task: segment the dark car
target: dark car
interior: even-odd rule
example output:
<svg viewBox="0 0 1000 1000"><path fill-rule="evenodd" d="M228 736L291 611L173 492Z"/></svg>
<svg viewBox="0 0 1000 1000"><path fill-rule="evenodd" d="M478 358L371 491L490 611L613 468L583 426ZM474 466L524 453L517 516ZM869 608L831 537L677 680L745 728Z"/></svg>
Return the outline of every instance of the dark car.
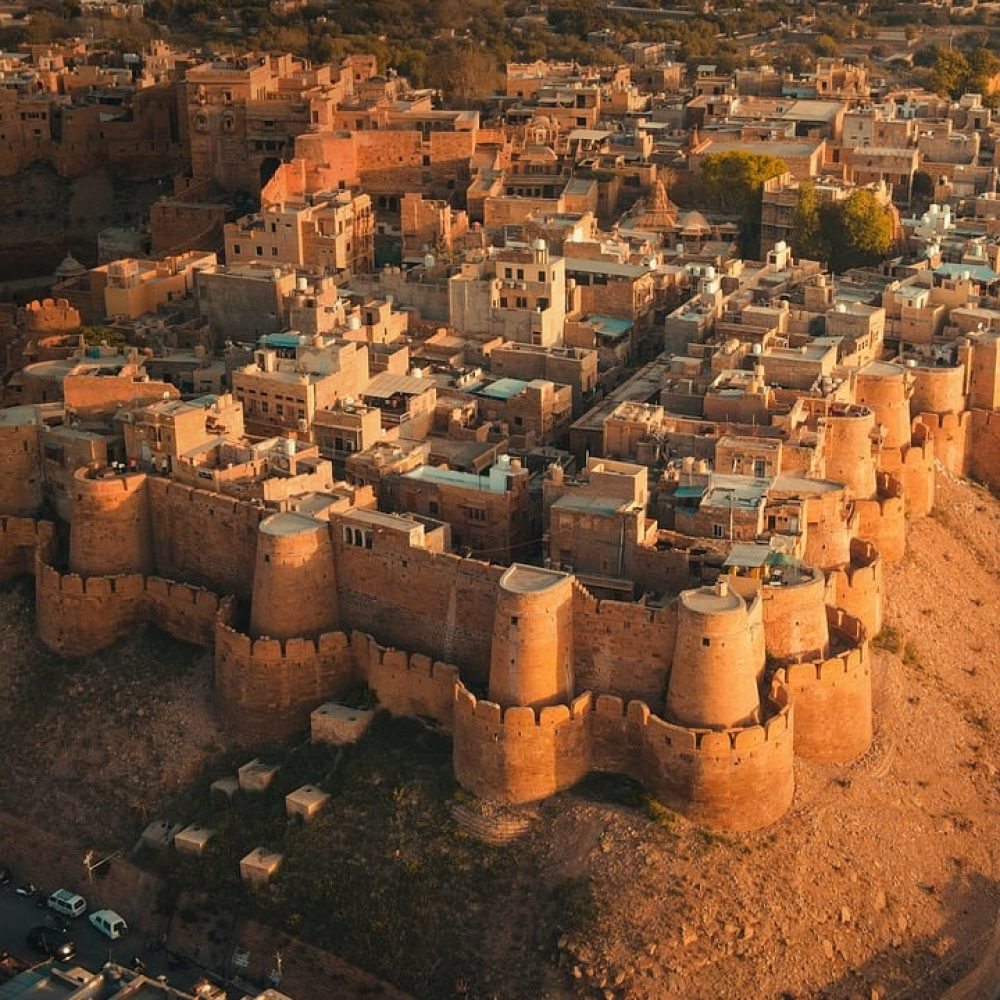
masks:
<svg viewBox="0 0 1000 1000"><path fill-rule="evenodd" d="M27 944L36 951L58 960L67 961L71 960L76 954L76 945L69 937L66 930L47 926L37 926L30 931L27 936Z"/></svg>
<svg viewBox="0 0 1000 1000"><path fill-rule="evenodd" d="M0 887L9 885L13 880L13 874L10 868L0 863Z"/></svg>

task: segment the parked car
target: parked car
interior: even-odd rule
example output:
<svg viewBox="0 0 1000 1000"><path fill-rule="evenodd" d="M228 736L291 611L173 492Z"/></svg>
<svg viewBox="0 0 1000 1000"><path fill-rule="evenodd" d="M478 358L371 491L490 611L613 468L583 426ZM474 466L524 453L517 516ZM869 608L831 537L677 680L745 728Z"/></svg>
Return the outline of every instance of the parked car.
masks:
<svg viewBox="0 0 1000 1000"><path fill-rule="evenodd" d="M28 933L26 940L29 946L38 952L61 961L70 961L76 954L76 946L65 929L43 926L37 926Z"/></svg>
<svg viewBox="0 0 1000 1000"><path fill-rule="evenodd" d="M9 885L13 880L13 873L10 868L0 863L0 887Z"/></svg>
<svg viewBox="0 0 1000 1000"><path fill-rule="evenodd" d="M111 939L116 940L128 933L128 926L124 919L114 911L109 909L102 909L90 914L89 920L93 927Z"/></svg>
<svg viewBox="0 0 1000 1000"><path fill-rule="evenodd" d="M67 917L74 918L78 917L86 911L86 901L84 897L65 889L58 889L47 898L47 906L55 912Z"/></svg>

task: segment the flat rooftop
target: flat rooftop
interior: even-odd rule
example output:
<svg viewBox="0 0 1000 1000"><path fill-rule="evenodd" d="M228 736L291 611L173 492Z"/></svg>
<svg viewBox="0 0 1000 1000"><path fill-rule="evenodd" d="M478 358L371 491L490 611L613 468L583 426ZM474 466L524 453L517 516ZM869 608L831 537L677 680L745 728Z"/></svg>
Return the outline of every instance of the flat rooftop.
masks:
<svg viewBox="0 0 1000 1000"><path fill-rule="evenodd" d="M502 576L500 582L501 587L508 591L516 593L527 593L543 591L559 585L569 578L567 574L559 571L514 563Z"/></svg>
<svg viewBox="0 0 1000 1000"><path fill-rule="evenodd" d="M509 377L505 377L484 385L476 390L477 395L499 400L508 400L520 394L529 385L527 381Z"/></svg>
<svg viewBox="0 0 1000 1000"><path fill-rule="evenodd" d="M326 523L297 512L281 512L268 517L260 523L260 531L266 534L276 536L288 536L326 530Z"/></svg>
<svg viewBox="0 0 1000 1000"><path fill-rule="evenodd" d="M507 492L504 480L500 477L493 479L489 477L426 465L423 465L403 474L404 478L441 485L449 485L482 492L501 494Z"/></svg>

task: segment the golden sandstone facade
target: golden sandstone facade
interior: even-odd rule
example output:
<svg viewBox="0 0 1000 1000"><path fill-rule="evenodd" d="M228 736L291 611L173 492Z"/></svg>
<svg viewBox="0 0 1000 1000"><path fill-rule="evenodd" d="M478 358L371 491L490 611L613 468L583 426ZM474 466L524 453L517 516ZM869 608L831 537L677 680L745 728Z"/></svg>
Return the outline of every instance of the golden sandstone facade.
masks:
<svg viewBox="0 0 1000 1000"><path fill-rule="evenodd" d="M877 469L879 453L870 437L831 432L827 458L852 469L852 504L836 559L814 569L804 565L782 584L733 574L688 590L661 606L597 599L570 574L532 566L498 566L448 553L443 526L348 506L321 520L296 512L270 512L253 504L144 474L80 469L74 477L67 563L63 564L52 524L22 516L0 520L0 570L6 578L34 566L39 635L61 655L83 655L107 646L140 622L150 622L183 639L214 648L216 702L221 715L252 740L284 736L307 726L311 710L357 681L367 681L388 711L430 718L453 735L456 778L478 796L512 804L534 801L569 787L591 771L621 772L637 778L663 803L704 824L737 831L775 822L792 803L794 754L819 762L848 762L866 751L872 735L870 637L880 618L882 558L899 558L904 542L904 481ZM25 497L4 496L8 508L28 514L37 496L25 478ZM6 462L23 450L19 436L1 437ZM843 417L872 431L867 407ZM913 476L919 495L928 494L921 477Z"/></svg>

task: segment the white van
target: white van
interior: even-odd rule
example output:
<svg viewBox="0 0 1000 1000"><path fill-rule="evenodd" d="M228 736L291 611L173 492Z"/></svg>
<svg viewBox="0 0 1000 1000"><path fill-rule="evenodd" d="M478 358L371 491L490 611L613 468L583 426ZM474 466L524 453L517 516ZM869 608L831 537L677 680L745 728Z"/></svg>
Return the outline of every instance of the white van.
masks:
<svg viewBox="0 0 1000 1000"><path fill-rule="evenodd" d="M93 927L111 939L116 940L128 933L128 927L124 919L114 911L107 909L103 909L94 912L89 916L89 920Z"/></svg>
<svg viewBox="0 0 1000 1000"><path fill-rule="evenodd" d="M47 898L47 906L61 915L72 918L80 917L86 910L86 900L81 896L65 889L58 889Z"/></svg>

